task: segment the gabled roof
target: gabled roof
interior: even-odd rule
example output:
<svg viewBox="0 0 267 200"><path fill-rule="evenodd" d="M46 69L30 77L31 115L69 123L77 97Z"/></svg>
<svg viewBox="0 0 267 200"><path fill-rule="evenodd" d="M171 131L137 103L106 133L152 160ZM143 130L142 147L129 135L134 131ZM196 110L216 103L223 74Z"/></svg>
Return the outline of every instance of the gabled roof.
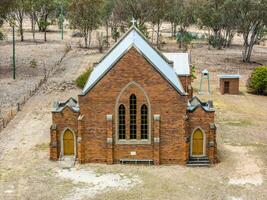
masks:
<svg viewBox="0 0 267 200"><path fill-rule="evenodd" d="M67 101L63 102L56 102L54 103L52 112L61 112L67 107L68 107L74 112L78 112L80 111L79 106L77 100L75 100L75 99L71 97L71 99L70 97Z"/></svg>
<svg viewBox="0 0 267 200"><path fill-rule="evenodd" d="M127 32L107 53L99 62L95 67L87 81L87 82L82 92L82 95L85 95L89 90L93 88L96 83L107 73L126 52L132 47L136 48L152 65L180 94L185 96L185 92L181 83L174 71L172 67L173 62L168 60L166 57L157 50L149 43L138 29L133 25Z"/></svg>
<svg viewBox="0 0 267 200"><path fill-rule="evenodd" d="M189 60L189 56L188 53L163 53L163 55L167 57L170 61L173 61L173 68L177 75L182 75L189 76L190 74Z"/></svg>
<svg viewBox="0 0 267 200"><path fill-rule="evenodd" d="M204 111L209 112L213 112L215 111L212 105L209 105L213 103L211 101L210 104L205 102L200 101L196 96L195 96L189 100L187 110L190 112L194 112L197 108L201 107Z"/></svg>

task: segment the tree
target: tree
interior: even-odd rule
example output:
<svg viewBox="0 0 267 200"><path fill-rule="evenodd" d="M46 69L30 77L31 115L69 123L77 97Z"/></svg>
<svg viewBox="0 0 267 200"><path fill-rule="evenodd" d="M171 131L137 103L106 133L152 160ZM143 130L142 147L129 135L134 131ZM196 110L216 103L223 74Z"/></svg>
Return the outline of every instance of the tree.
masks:
<svg viewBox="0 0 267 200"><path fill-rule="evenodd" d="M7 17L9 13L10 11L11 13L11 9L14 2L14 0L1 0L0 9L0 40L3 40L5 37L1 30L1 28L7 18Z"/></svg>
<svg viewBox="0 0 267 200"><path fill-rule="evenodd" d="M237 19L238 17L239 22L237 26L237 31L243 35L244 42L243 47L244 45L244 51L243 49L242 57L244 62L250 62L251 58L251 54L254 46L257 42L263 36L262 32L264 31L264 28L267 24L267 1L265 0L260 0L256 1L252 0L234 0L236 11L238 15Z"/></svg>
<svg viewBox="0 0 267 200"><path fill-rule="evenodd" d="M122 24L126 25L127 26L131 26L130 20L131 21L133 17L136 21L137 19L137 23L136 25L139 29L144 35L148 36L147 28L145 23L150 21L152 16L154 15L153 10L153 0L141 0L143 1L137 0L115 0L115 4L113 13L114 17L117 21L121 21L121 26L123 26Z"/></svg>
<svg viewBox="0 0 267 200"><path fill-rule="evenodd" d="M47 29L50 24L51 24L51 20L55 17L58 0L36 0L35 4L36 8L35 17L37 20L36 20L39 30L40 31L44 32L44 41L47 41ZM50 18L50 22L49 20Z"/></svg>
<svg viewBox="0 0 267 200"><path fill-rule="evenodd" d="M157 38L156 40L157 48L160 49L160 28L163 21L166 17L167 0L154 0L152 4L152 9L153 15L151 16L151 20L152 24L156 24L157 26L157 32L156 30Z"/></svg>
<svg viewBox="0 0 267 200"><path fill-rule="evenodd" d="M171 22L172 26L172 35L173 37L176 36L177 28L178 25L179 27L179 35L182 36L188 36L187 30L186 30L191 24L195 23L194 10L193 4L192 4L191 0L190 1L180 0L168 0L168 9L167 20ZM183 46L183 40L179 40L179 45L181 49Z"/></svg>
<svg viewBox="0 0 267 200"><path fill-rule="evenodd" d="M105 43L108 48L109 44L109 29L110 21L113 9L114 9L114 0L104 0L103 10L102 8L101 13L103 23L105 26L106 32L106 36Z"/></svg>
<svg viewBox="0 0 267 200"><path fill-rule="evenodd" d="M223 18L224 18L222 10L223 10L223 6L224 0L209 0L205 1L201 1L201 3L197 2L197 16L199 20L199 22L200 28L205 27L209 28L213 31L213 35L209 38L209 43L214 47L218 47L216 48L221 49L223 47L224 41L222 36L222 32L224 27Z"/></svg>
<svg viewBox="0 0 267 200"><path fill-rule="evenodd" d="M9 13L9 22L16 25L19 29L20 37L21 37L21 41L24 41L24 34L23 25L24 19L26 12L26 1L24 0L15 0L13 4L12 5L12 12ZM15 22L17 23L14 23Z"/></svg>
<svg viewBox="0 0 267 200"><path fill-rule="evenodd" d="M68 15L67 15L71 26L75 29L77 29L81 31L84 37L85 46L87 49L90 45L91 41L91 35L92 31L96 29L100 24L101 22L100 17L101 19L101 10L103 5L103 1L101 0L73 0L70 4L68 8Z"/></svg>

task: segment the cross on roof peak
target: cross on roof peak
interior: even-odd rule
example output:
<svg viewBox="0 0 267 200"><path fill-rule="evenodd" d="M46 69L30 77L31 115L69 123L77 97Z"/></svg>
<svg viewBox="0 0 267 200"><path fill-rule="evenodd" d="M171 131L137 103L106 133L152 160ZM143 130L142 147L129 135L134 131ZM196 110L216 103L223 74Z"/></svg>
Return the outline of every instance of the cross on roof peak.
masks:
<svg viewBox="0 0 267 200"><path fill-rule="evenodd" d="M136 22L137 22L134 17L133 17L131 21L133 26L135 26Z"/></svg>

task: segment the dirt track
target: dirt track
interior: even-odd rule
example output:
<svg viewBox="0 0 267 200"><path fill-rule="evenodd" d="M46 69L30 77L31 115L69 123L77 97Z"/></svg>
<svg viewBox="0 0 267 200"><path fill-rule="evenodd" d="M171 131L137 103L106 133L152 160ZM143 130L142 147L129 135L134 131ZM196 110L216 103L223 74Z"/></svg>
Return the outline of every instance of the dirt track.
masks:
<svg viewBox="0 0 267 200"><path fill-rule="evenodd" d="M98 60L101 55L93 52L80 49L72 49L67 55L55 73L35 96L28 101L23 109L0 134L0 199L70 199L74 197L78 199L146 199L186 199L252 200L256 199L263 200L267 198L267 133L267 97L256 96L245 93L245 79L243 75L241 88L242 94L238 96L219 95L216 89L217 85L217 71L213 71L212 82L213 95L200 96L201 99L213 99L216 110L217 138L220 163L210 168L189 168L182 166L150 166L99 165L95 164L85 165L76 165L77 171L62 171L57 162L52 162L48 160L51 117L51 107L53 102L57 100L65 100L72 96L76 98L80 90L74 86L73 81L88 65ZM194 62L203 67L207 66L211 68L219 62L211 60L217 52L216 59L225 61L225 54L215 51L210 52L204 47L193 51ZM88 180L74 180L72 176L78 177L80 171L88 172L96 177L104 177L110 173L112 178L120 177L113 183L117 183L117 187L106 187L105 183L88 182ZM236 57L229 53L226 57L236 61ZM199 87L199 79L194 82L195 89ZM129 185L120 183L129 179ZM244 70L245 76L250 70ZM255 56L262 57L262 53ZM98 190L92 190L95 186Z"/></svg>

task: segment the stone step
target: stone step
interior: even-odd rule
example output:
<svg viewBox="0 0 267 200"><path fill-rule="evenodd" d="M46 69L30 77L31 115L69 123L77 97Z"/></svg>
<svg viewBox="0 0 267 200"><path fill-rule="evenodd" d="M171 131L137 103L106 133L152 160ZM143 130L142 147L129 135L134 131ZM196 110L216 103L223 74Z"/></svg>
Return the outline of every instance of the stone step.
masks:
<svg viewBox="0 0 267 200"><path fill-rule="evenodd" d="M191 164L195 164L199 163L202 164L206 164L204 163L210 164L210 161L208 160L197 161L193 161L189 160L188 163Z"/></svg>
<svg viewBox="0 0 267 200"><path fill-rule="evenodd" d="M188 163L187 166L190 167L210 167L210 164L204 163L196 163L192 164Z"/></svg>
<svg viewBox="0 0 267 200"><path fill-rule="evenodd" d="M210 161L207 156L202 156L204 157L190 157L187 163L187 166L192 167L209 167L210 165Z"/></svg>

